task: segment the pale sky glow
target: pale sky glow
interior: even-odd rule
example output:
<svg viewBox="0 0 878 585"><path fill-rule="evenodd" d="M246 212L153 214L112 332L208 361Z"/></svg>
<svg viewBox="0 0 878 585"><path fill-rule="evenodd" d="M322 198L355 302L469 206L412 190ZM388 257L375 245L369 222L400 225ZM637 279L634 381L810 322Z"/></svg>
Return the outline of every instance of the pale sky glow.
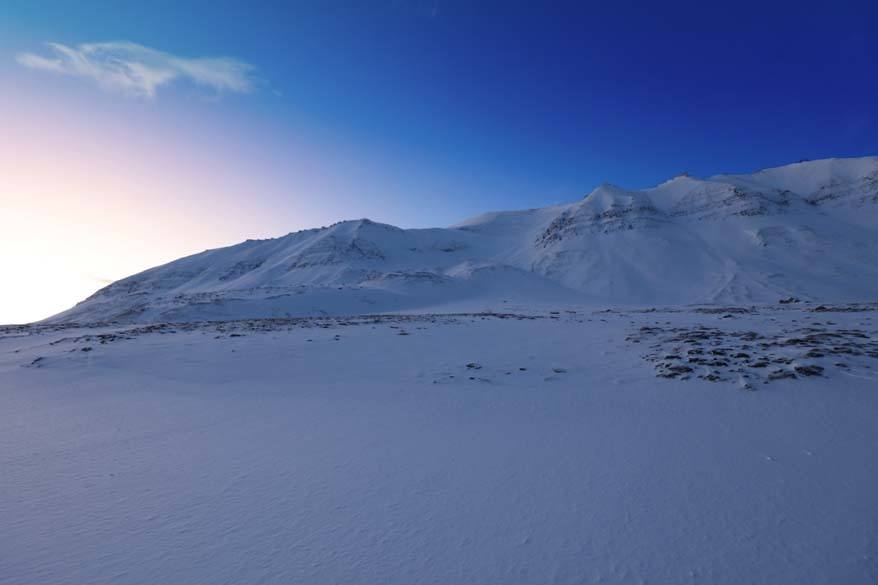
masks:
<svg viewBox="0 0 878 585"><path fill-rule="evenodd" d="M8 280L0 291L0 323L21 322L44 318L71 306L110 281L206 248L232 244L248 237L276 236L306 226L316 219L304 196L300 204L294 202L273 222L265 209L247 204L252 192L269 193L280 181L257 164L250 164L242 147L237 156L223 150L236 147L224 142L222 136L193 136L167 128L133 125L123 111L82 112L67 108L50 98L25 99L7 93L0 101L5 139L0 142L0 247ZM145 121L155 120L162 112L146 111ZM280 225L298 214L301 220Z"/></svg>

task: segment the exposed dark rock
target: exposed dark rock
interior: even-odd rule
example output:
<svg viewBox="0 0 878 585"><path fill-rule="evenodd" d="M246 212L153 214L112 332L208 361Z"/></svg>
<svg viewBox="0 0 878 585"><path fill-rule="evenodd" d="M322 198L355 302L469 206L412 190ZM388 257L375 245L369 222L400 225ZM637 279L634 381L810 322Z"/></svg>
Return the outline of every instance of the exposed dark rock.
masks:
<svg viewBox="0 0 878 585"><path fill-rule="evenodd" d="M817 365L801 365L794 368L797 373L804 376L821 376L825 368Z"/></svg>
<svg viewBox="0 0 878 585"><path fill-rule="evenodd" d="M796 379L795 373L789 370L783 370L779 369L773 371L769 373L768 378L770 380L792 379Z"/></svg>
<svg viewBox="0 0 878 585"><path fill-rule="evenodd" d="M693 368L683 365L671 365L667 366L662 363L662 367L657 375L657 376L667 378L676 378L684 374L693 372Z"/></svg>

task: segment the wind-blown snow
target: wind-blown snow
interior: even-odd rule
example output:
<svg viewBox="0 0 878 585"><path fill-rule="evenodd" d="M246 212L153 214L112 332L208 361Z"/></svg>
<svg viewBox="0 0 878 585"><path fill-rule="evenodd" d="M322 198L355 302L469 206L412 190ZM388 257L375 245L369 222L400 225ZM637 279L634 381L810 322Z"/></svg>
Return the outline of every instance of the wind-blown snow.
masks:
<svg viewBox="0 0 878 585"><path fill-rule="evenodd" d="M376 318L68 328L30 326L0 330L0 583L152 585L158 583L217 584L392 584L703 583L714 585L866 585L878 582L876 523L878 519L878 335L874 310L826 312L795 304L748 311L561 312L531 315L392 316ZM712 363L691 356L691 380L651 358L680 363L680 344L701 347ZM740 391L737 384L709 381L712 369L751 380L755 391ZM747 365L714 365L716 355L742 360L738 350L750 353ZM825 339L824 358L802 347ZM804 327L812 341L786 334ZM666 341L664 335L693 337L694 341ZM761 369L757 361L771 354L771 367Z"/></svg>
<svg viewBox="0 0 878 585"><path fill-rule="evenodd" d="M648 190L634 191L604 183L581 201L539 209L485 214L446 229L403 229L362 219L196 254L113 283L50 322L142 322L436 310L498 308L513 302L537 307L548 303L595 304L662 304L770 302L789 296L822 301L850 301L878 299L878 157L803 162L746 175L721 175L702 180L682 175Z"/></svg>

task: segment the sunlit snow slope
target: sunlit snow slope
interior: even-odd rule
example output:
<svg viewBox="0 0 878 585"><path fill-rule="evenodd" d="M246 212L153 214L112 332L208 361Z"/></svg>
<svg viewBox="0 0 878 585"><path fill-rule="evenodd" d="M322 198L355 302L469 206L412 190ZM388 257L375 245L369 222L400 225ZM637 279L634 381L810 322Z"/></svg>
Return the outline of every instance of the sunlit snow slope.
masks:
<svg viewBox="0 0 878 585"><path fill-rule="evenodd" d="M577 202L539 209L485 214L449 228L403 229L362 219L294 233L276 239L255 240L190 256L115 282L69 310L49 320L59 322L127 321L174 321L327 314L353 314L462 307L475 303L611 303L615 304L773 302L788 295L810 300L845 301L878 299L878 157L800 162L747 175L720 175L704 180L682 175L649 189L636 192L605 183Z"/></svg>

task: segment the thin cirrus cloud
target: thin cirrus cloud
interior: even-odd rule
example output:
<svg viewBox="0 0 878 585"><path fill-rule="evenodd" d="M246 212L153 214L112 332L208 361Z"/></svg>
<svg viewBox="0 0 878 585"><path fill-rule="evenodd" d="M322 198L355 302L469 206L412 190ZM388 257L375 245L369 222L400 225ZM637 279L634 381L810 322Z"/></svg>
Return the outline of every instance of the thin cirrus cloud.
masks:
<svg viewBox="0 0 878 585"><path fill-rule="evenodd" d="M184 58L131 42L113 42L80 44L74 47L56 43L46 43L52 53L48 56L26 53L17 54L18 63L28 68L92 80L105 90L136 97L150 99L155 98L158 90L178 80L186 80L219 92L249 93L255 89L257 81L253 74L254 66L235 58L223 57Z"/></svg>

